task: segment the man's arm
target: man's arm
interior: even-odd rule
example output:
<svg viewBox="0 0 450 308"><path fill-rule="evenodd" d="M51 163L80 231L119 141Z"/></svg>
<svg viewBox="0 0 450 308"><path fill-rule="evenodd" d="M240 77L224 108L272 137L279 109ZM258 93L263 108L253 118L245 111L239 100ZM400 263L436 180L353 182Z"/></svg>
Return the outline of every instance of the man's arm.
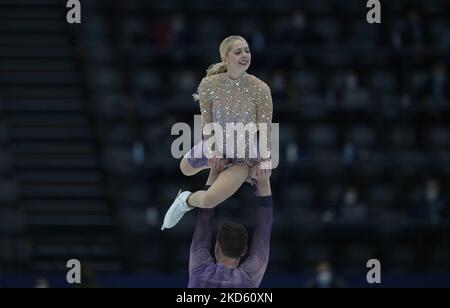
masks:
<svg viewBox="0 0 450 308"><path fill-rule="evenodd" d="M272 195L269 177L270 177L271 170L259 169L256 174L258 180L257 189L256 227L253 236L252 241L247 260L242 264L241 268L245 270L259 285L262 279L268 264L270 247L270 241L273 219Z"/></svg>
<svg viewBox="0 0 450 308"><path fill-rule="evenodd" d="M189 271L193 270L195 267L211 258L211 261L213 261L210 251L213 233L214 231L215 213L214 208L208 209L198 208L197 211L198 211L196 223L192 241L190 249ZM207 187L211 186L217 178L221 170L217 168L216 162L214 165L211 165L210 173L206 185Z"/></svg>

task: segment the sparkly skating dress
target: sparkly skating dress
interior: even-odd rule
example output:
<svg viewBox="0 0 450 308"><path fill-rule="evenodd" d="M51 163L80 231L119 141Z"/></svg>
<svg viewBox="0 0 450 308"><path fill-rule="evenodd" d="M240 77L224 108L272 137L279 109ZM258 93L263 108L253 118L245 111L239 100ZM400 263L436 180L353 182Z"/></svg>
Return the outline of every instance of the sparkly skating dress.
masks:
<svg viewBox="0 0 450 308"><path fill-rule="evenodd" d="M230 157L231 152L227 152L227 137L226 124L229 123L235 125L239 123L246 125L252 123L257 127L258 123L266 123L267 149L270 153L271 145L271 139L270 126L272 119L273 108L270 89L267 84L256 77L252 75L245 73L238 79L231 79L226 72L203 78L198 88L198 96L201 113L202 125L202 129L209 123L215 123L219 124L223 131L222 145L216 136L215 139L217 148L226 160L227 167L234 165L239 165L246 164L252 168L262 160L260 156L256 137L252 141L248 138L248 134L244 137L240 130L234 139L234 154ZM204 155L198 154L203 152L204 141L211 137L210 135L204 135L203 140L192 149L189 154L188 160L192 166L197 168L208 164L208 160ZM238 138L244 138L245 148L245 155L238 154ZM254 185L256 183L250 174L246 181Z"/></svg>

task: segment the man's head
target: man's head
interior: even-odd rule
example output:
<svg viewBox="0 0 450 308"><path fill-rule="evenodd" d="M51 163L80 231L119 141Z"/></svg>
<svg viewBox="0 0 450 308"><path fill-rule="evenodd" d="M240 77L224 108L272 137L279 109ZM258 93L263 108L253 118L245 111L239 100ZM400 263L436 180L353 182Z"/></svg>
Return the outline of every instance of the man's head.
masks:
<svg viewBox="0 0 450 308"><path fill-rule="evenodd" d="M217 238L215 248L215 255L217 262L223 262L223 259L235 259L239 260L247 252L247 248L248 234L244 226L241 224L230 222L225 222L220 226L217 234Z"/></svg>

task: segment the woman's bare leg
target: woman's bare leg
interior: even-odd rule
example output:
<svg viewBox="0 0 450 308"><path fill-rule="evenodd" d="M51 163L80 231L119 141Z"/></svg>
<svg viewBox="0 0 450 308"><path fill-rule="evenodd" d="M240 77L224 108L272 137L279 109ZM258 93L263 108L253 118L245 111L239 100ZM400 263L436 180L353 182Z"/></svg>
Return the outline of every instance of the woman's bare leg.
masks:
<svg viewBox="0 0 450 308"><path fill-rule="evenodd" d="M191 194L187 200L188 205L201 208L212 208L223 202L234 194L244 182L247 177L248 177L250 169L247 165L235 165L221 172L217 179L207 191L201 190Z"/></svg>

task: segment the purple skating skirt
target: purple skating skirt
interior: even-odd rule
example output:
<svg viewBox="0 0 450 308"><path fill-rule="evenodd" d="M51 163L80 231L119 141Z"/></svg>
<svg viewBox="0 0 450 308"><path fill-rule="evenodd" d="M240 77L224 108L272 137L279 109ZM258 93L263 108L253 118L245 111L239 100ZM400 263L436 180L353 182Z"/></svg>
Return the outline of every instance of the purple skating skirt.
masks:
<svg viewBox="0 0 450 308"><path fill-rule="evenodd" d="M204 154L203 149L205 144L203 140L202 140L190 150L189 154L187 158L188 161L193 168L199 168L203 167L208 166L208 158ZM251 169L260 163L262 159L258 158L225 158L226 162L225 163L226 168L236 165L247 165ZM252 185L256 185L256 179L251 171L249 175L245 181Z"/></svg>

